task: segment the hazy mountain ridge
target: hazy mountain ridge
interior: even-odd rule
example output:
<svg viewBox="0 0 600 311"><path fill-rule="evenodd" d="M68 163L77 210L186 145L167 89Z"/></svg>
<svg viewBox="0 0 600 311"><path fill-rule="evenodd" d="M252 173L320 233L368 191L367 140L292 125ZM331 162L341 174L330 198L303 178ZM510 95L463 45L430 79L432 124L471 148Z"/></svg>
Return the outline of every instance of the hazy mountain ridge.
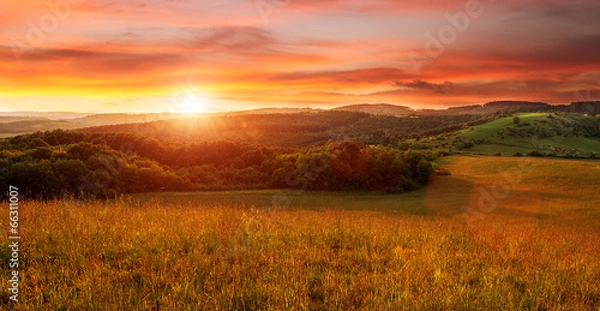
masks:
<svg viewBox="0 0 600 311"><path fill-rule="evenodd" d="M541 102L515 101L494 101L481 105L476 105L453 107L445 109L415 109L405 106L386 103L366 104L358 104L343 106L331 109L295 108L263 108L251 110L209 114L199 114L195 115L170 113L152 114L132 114L124 113L102 114L94 114L59 112L14 112L0 113L0 137L31 133L38 131L48 131L58 129L66 130L102 126L122 124L132 124L177 119L194 119L218 116L290 114L316 113L326 111L339 111L363 113L370 115L403 117L410 116L457 115L466 114L481 115L493 113L540 112L569 112L591 114L600 114L600 101L574 102L568 105L552 105Z"/></svg>
<svg viewBox="0 0 600 311"><path fill-rule="evenodd" d="M93 114L89 115L85 114L53 113L23 113L22 115L15 113L11 116L0 116L0 136L7 136L31 133L38 131L48 131L58 129L67 130L106 125L150 122L168 119L175 119L185 117L189 117L189 115L168 114Z"/></svg>
<svg viewBox="0 0 600 311"><path fill-rule="evenodd" d="M21 111L16 111L14 112L0 112L0 122L5 118L15 118L20 120L24 118L35 119L47 119L60 120L75 119L85 117L94 113L88 113L66 112L43 112Z"/></svg>

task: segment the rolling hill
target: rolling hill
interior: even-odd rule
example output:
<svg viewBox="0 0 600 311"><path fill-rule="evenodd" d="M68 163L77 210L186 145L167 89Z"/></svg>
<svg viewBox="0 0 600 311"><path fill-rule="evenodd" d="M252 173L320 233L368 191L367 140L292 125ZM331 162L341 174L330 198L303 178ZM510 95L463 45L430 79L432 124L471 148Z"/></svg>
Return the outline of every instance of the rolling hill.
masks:
<svg viewBox="0 0 600 311"><path fill-rule="evenodd" d="M14 115L0 116L0 137L7 137L22 134L33 133L39 131L49 131L57 129L67 130L98 126L116 124L150 122L160 120L181 118L190 116L186 115L170 114L166 113L162 114L94 114L88 115L64 113L14 113Z"/></svg>
<svg viewBox="0 0 600 311"><path fill-rule="evenodd" d="M332 110L358 112L376 115L408 116L415 113L415 111L409 107L382 103L376 104L358 104L339 107Z"/></svg>
<svg viewBox="0 0 600 311"><path fill-rule="evenodd" d="M399 144L402 149L416 149L439 154L462 154L499 155L508 156L519 155L576 158L596 158L600 153L600 117L577 113L518 113L513 115L503 117L478 125L466 127L457 131L444 133L423 139L404 139Z"/></svg>
<svg viewBox="0 0 600 311"><path fill-rule="evenodd" d="M159 114L92 114L61 112L8 112L0 113L0 138L40 131L49 131L57 129L76 129L109 125L143 123L163 120L184 119L212 117L233 117L245 115L263 115L272 114L276 115L303 114L315 113L328 111L355 112L378 116L410 117L439 116L478 115L501 114L535 112L566 112L595 115L600 113L600 101L574 102L569 105L552 106L545 103L520 101L495 101L480 105L474 105L435 110L431 109L421 109L415 110L405 106L384 103L351 105L334 108L330 110L306 108L267 108L211 114L202 114L193 116L186 114L163 113Z"/></svg>

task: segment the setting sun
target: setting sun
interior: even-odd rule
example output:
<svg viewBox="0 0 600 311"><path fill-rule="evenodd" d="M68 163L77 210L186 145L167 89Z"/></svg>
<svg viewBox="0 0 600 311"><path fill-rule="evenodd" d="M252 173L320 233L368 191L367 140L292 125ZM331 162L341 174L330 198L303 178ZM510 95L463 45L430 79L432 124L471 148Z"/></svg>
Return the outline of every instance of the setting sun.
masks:
<svg viewBox="0 0 600 311"><path fill-rule="evenodd" d="M204 113L208 112L208 100L206 96L200 95L194 93L179 104L178 110L180 113L191 114L195 114Z"/></svg>

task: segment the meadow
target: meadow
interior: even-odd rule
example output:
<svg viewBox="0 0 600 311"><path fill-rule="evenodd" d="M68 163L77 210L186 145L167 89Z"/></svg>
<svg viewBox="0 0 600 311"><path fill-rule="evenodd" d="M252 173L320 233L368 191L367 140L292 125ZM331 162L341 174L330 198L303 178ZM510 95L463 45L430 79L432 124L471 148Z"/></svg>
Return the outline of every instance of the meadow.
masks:
<svg viewBox="0 0 600 311"><path fill-rule="evenodd" d="M343 193L337 192L260 191L205 193L168 193L136 195L115 200L87 202L70 200L44 202L24 201L21 208L23 279L18 310L600 310L600 196L596 190L600 184L600 165L598 161L465 156L446 159L443 164L453 173L449 176L435 176L428 188L400 195L362 192ZM0 257L6 262L10 256L7 245L1 245ZM273 205L275 195L286 197L285 205ZM8 297L3 297L0 308L9 309ZM8 218L2 216L0 224L7 229ZM2 274L7 275L6 265L2 265Z"/></svg>

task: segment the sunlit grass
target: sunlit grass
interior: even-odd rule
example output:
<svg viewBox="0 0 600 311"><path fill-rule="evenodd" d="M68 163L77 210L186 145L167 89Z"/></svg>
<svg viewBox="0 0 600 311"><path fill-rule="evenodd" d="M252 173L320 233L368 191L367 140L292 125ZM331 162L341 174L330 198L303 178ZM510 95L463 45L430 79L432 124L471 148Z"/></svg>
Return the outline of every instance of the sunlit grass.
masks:
<svg viewBox="0 0 600 311"><path fill-rule="evenodd" d="M600 239L597 186L598 162L538 160L519 182L510 185L510 195L473 227L469 227L460 211L460 206L472 204L478 188L493 185L499 173L517 167L519 159L473 157L454 159L449 163L453 176L437 178L428 190L408 196L371 195L371 199L419 202L426 213L401 212L403 204L384 211L336 207L338 200L325 201L320 209L295 204L286 209L256 204L205 202L184 203L173 201L122 199L107 203L66 201L44 203L27 201L21 205L22 237L24 243L20 310L598 310L600 306ZM346 194L350 202L354 195L362 205L368 205L367 194ZM3 261L9 256L4 245L1 254ZM4 216L0 223L6 229L7 223ZM321 192L312 198L327 198ZM311 192L300 195L311 198Z"/></svg>
<svg viewBox="0 0 600 311"><path fill-rule="evenodd" d="M162 307L169 310L316 309L351 310L378 309L445 309L466 308L519 309L596 308L600 306L599 263L596 256L600 251L597 233L578 233L563 229L520 228L514 225L471 233L460 219L442 219L405 215L401 217L359 211L256 210L222 206L188 207L148 205L132 208L117 203L103 206L69 207L61 203L27 204L25 225L35 229L22 236L26 242L22 309L41 307L57 310L62 308L99 309L108 306L127 309Z"/></svg>

